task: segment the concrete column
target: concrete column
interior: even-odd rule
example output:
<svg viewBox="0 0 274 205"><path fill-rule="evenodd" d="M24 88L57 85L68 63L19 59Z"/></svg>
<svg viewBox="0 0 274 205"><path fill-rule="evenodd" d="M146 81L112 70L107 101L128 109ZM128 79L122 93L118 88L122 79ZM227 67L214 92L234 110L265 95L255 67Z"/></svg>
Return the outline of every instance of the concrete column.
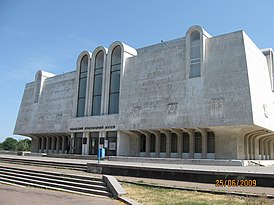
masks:
<svg viewBox="0 0 274 205"><path fill-rule="evenodd" d="M259 160L260 159L259 156L259 140L258 139L254 139L254 142L253 147L254 145L253 156L255 157L252 157L256 160Z"/></svg>
<svg viewBox="0 0 274 205"><path fill-rule="evenodd" d="M151 137L150 134L146 133L143 134L146 136L146 156L149 157L150 155L150 143L151 139L150 141Z"/></svg>
<svg viewBox="0 0 274 205"><path fill-rule="evenodd" d="M182 158L182 153L183 149L182 151L183 145L182 147L183 143L183 132L176 132L177 138L177 156L178 158Z"/></svg>
<svg viewBox="0 0 274 205"><path fill-rule="evenodd" d="M262 154L261 155L260 159L263 160L264 158L264 147L261 139L258 140L259 146L259 150L262 151L258 154Z"/></svg>
<svg viewBox="0 0 274 205"><path fill-rule="evenodd" d="M194 158L194 147L195 149L194 145L195 146L194 142L195 138L195 134L194 130L188 129L183 129L183 131L186 131L189 135L189 158L192 159Z"/></svg>
<svg viewBox="0 0 274 205"><path fill-rule="evenodd" d="M59 146L60 148L60 138L62 137L58 136L57 137L57 142L56 149L56 153L60 153Z"/></svg>
<svg viewBox="0 0 274 205"><path fill-rule="evenodd" d="M51 139L51 153L54 153L54 149L55 137L52 136Z"/></svg>
<svg viewBox="0 0 274 205"><path fill-rule="evenodd" d="M263 159L267 160L268 158L268 147L265 140L266 139L262 139L263 154Z"/></svg>
<svg viewBox="0 0 274 205"><path fill-rule="evenodd" d="M170 131L166 131L164 132L166 136L166 156L167 158L170 157L171 149L171 132Z"/></svg>
<svg viewBox="0 0 274 205"><path fill-rule="evenodd" d="M156 153L156 157L160 157L160 139L161 135L159 131L150 131L150 133L154 134L156 139L156 147L155 151Z"/></svg>
<svg viewBox="0 0 274 205"><path fill-rule="evenodd" d="M50 144L49 143L49 138L51 138L47 136L46 139L46 153L49 153Z"/></svg>
<svg viewBox="0 0 274 205"><path fill-rule="evenodd" d="M202 159L206 159L207 157L207 133L206 129L202 128L197 128L198 132L199 130L202 136Z"/></svg>
<svg viewBox="0 0 274 205"><path fill-rule="evenodd" d="M270 160L274 160L274 140L271 140L270 143L270 147L269 152L270 156Z"/></svg>
<svg viewBox="0 0 274 205"><path fill-rule="evenodd" d="M137 140L137 156L140 156L140 150L141 138L141 134L137 133L139 134L135 133L134 132L134 136L136 136Z"/></svg>
<svg viewBox="0 0 274 205"><path fill-rule="evenodd" d="M71 139L67 139L70 140L70 153L73 154L75 153L75 138L74 140L75 136L75 133L71 133Z"/></svg>
<svg viewBox="0 0 274 205"><path fill-rule="evenodd" d="M160 133L156 133L158 134L155 134L156 138L156 157L160 157Z"/></svg>
<svg viewBox="0 0 274 205"><path fill-rule="evenodd" d="M90 132L86 132L87 143L86 146L86 153L84 154L89 155L89 154L90 146L89 148L90 142L89 144L90 138Z"/></svg>
<svg viewBox="0 0 274 205"><path fill-rule="evenodd" d="M66 146L65 143L66 140L64 139L67 137L61 136L62 138L61 153L65 154L66 153L65 150Z"/></svg>
<svg viewBox="0 0 274 205"><path fill-rule="evenodd" d="M45 152L44 151L44 147L45 137L41 137L41 153Z"/></svg>

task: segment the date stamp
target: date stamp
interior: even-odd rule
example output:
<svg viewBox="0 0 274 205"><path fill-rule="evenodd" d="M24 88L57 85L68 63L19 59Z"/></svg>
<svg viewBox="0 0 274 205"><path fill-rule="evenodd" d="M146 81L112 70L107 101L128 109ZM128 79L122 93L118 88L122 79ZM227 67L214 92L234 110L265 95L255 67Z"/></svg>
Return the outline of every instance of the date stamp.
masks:
<svg viewBox="0 0 274 205"><path fill-rule="evenodd" d="M240 179L218 179L216 180L215 181L215 187L256 187L257 185L257 180Z"/></svg>

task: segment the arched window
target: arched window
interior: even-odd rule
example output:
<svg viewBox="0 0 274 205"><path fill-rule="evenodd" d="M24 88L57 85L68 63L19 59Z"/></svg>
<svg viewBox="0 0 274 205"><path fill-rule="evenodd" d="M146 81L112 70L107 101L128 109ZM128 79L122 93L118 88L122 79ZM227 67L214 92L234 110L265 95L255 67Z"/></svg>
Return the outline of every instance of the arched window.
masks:
<svg viewBox="0 0 274 205"><path fill-rule="evenodd" d="M120 79L121 61L121 48L120 46L116 46L113 51L112 53L111 60L110 82L109 101L109 106L108 113L110 114L114 114L119 112L119 101L120 83Z"/></svg>
<svg viewBox="0 0 274 205"><path fill-rule="evenodd" d="M201 75L201 56L200 43L201 45L200 37L200 33L197 31L195 31L191 33L190 40L190 72L189 77L197 77Z"/></svg>
<svg viewBox="0 0 274 205"><path fill-rule="evenodd" d="M78 89L78 93L77 110L77 117L83 117L85 114L85 108L86 90L87 79L88 61L88 57L86 54L82 59L80 65L79 85Z"/></svg>
<svg viewBox="0 0 274 205"><path fill-rule="evenodd" d="M93 88L93 92L92 107L92 111L91 115L100 115L101 113L101 104L102 88L103 70L104 59L104 55L103 51L99 51L96 56L95 59L94 75Z"/></svg>

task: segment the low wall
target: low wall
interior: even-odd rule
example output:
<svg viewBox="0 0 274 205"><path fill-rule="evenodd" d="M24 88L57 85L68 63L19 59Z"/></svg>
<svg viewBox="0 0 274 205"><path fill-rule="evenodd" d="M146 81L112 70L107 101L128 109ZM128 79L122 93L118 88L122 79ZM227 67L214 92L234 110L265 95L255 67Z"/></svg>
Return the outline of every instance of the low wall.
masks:
<svg viewBox="0 0 274 205"><path fill-rule="evenodd" d="M135 165L120 165L97 163L87 163L87 172L100 174L104 174L116 176L127 176L143 178L161 179L194 182L205 183L209 183L215 185L221 181L227 181L229 187L231 182L239 184L239 186L243 186L246 183L252 183L248 186L274 187L274 174L244 172L218 171L205 170L179 169L152 167L147 167Z"/></svg>
<svg viewBox="0 0 274 205"><path fill-rule="evenodd" d="M131 162L146 163L150 163L169 164L181 164L200 165L205 165L224 166L248 166L248 162L245 160L226 160L206 159L190 159L170 158L160 158L140 157L125 157L113 156L109 156L108 159L110 161L116 161Z"/></svg>

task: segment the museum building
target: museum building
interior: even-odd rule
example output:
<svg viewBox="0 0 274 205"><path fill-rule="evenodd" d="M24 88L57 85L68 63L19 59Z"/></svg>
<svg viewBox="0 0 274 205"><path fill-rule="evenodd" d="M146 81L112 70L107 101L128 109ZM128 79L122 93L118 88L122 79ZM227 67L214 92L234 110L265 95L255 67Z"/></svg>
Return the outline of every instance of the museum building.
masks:
<svg viewBox="0 0 274 205"><path fill-rule="evenodd" d="M76 71L56 75L40 70L35 74L35 81L26 84L14 132L15 134L27 136L32 138L32 152L43 153L66 153L82 155L96 155L100 143L105 147L107 156L126 156L194 159L274 159L274 116L273 49L259 49L243 30L216 36L211 36L199 26L192 26L186 33L184 37L137 49L131 47L119 41L114 42L107 48L99 46L91 53L87 51L80 52L76 64Z"/></svg>

